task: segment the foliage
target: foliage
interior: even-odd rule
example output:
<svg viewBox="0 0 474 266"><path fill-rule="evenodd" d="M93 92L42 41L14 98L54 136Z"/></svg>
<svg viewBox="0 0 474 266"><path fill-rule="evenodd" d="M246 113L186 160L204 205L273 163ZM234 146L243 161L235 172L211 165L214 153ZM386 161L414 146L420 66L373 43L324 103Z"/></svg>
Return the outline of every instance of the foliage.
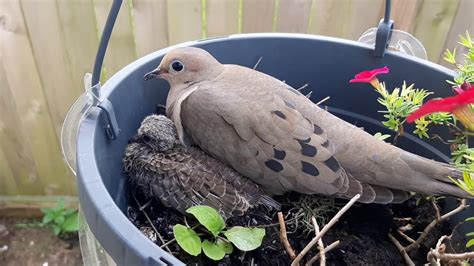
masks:
<svg viewBox="0 0 474 266"><path fill-rule="evenodd" d="M463 179L456 179L449 177L451 181L469 194L474 196L474 148L470 148L468 142L470 136L474 136L471 125L466 126L466 128L458 127L456 117L449 113L437 112L420 118L415 120L415 130L412 132L420 138L431 138L428 130L430 125L443 126L448 127L452 139L446 141L441 139L445 143L450 145L452 152L452 162L459 170L463 171ZM387 127L395 131L401 136L404 132L404 124L407 120L408 116L419 109L423 104L427 96L433 94L427 90L415 88L413 84L407 86L405 81L400 88L394 88L391 92L386 89L385 85L377 80L371 83L380 95L378 102L386 109L380 111L387 120L381 122ZM453 81L446 81L453 86L453 90L459 95L465 95L466 91L472 89L472 83L474 83L474 42L467 31L465 36L461 35L459 43L469 51L463 55L463 62L456 62L456 49L452 50L447 50L444 54L444 59L449 63L455 66L457 74ZM466 247L474 246L474 231L465 235L472 238L467 242ZM374 135L378 139L385 139L380 132ZM474 217L470 217L465 221L474 221ZM468 105L471 109L473 105ZM437 200L432 198L429 200ZM474 112L469 114L474 115Z"/></svg>
<svg viewBox="0 0 474 266"><path fill-rule="evenodd" d="M41 210L44 215L42 219L42 225L52 225L54 235L58 236L62 233L73 233L77 232L79 228L78 219L78 210L70 208L65 208L64 200L62 198L55 207L51 208L42 208Z"/></svg>
<svg viewBox="0 0 474 266"><path fill-rule="evenodd" d="M380 132L378 132L374 134L374 137L378 140L383 141L391 137L391 135L387 134L383 134Z"/></svg>
<svg viewBox="0 0 474 266"><path fill-rule="evenodd" d="M189 254L195 256L201 254L201 250L209 258L217 261L222 259L225 255L233 253L233 244L238 250L247 251L253 250L261 246L266 231L262 228L249 228L237 226L227 229L223 218L216 210L208 206L200 205L187 209L186 212L193 215L199 223L197 229L204 231L205 235L208 239L201 240L202 234L198 234L195 230L187 225L176 224L173 228L173 232L177 242L180 247Z"/></svg>

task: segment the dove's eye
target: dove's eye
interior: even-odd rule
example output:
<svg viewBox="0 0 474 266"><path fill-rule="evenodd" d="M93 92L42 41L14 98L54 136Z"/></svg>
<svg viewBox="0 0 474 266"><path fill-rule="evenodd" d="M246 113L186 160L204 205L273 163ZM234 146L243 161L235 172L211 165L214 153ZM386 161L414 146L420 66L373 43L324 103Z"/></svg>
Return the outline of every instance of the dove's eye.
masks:
<svg viewBox="0 0 474 266"><path fill-rule="evenodd" d="M170 63L170 67L169 67L172 71L176 72L180 72L184 70L184 66L182 62L178 60L175 60Z"/></svg>

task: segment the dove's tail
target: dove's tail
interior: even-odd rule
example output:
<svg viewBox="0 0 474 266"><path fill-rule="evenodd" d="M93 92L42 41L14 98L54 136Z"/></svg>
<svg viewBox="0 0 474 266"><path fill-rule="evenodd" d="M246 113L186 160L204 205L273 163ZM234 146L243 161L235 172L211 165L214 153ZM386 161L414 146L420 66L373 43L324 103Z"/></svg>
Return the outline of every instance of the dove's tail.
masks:
<svg viewBox="0 0 474 266"><path fill-rule="evenodd" d="M430 178L430 182L427 182L425 186L419 186L419 191L414 191L426 194L442 195L446 195L463 198L473 198L473 196L463 190L455 184L450 178L457 179L463 179L463 172L449 164L443 163L427 159L410 153L406 153L403 155L411 157L404 160L410 165L410 167L418 172L424 174Z"/></svg>
<svg viewBox="0 0 474 266"><path fill-rule="evenodd" d="M280 204L271 197L267 195L264 195L259 199L258 204L263 205L271 209L278 210L280 210L281 206Z"/></svg>

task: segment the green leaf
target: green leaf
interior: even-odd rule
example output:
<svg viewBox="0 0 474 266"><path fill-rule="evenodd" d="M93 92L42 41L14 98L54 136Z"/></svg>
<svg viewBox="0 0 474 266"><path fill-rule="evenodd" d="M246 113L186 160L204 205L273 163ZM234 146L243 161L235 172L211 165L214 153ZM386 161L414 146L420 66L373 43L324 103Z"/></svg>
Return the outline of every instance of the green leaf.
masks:
<svg viewBox="0 0 474 266"><path fill-rule="evenodd" d="M474 217L469 217L465 219L466 222L471 221L473 221L474 223Z"/></svg>
<svg viewBox="0 0 474 266"><path fill-rule="evenodd" d="M62 225L62 230L66 232L77 232L79 229L79 223L78 214L77 212L67 217Z"/></svg>
<svg viewBox="0 0 474 266"><path fill-rule="evenodd" d="M56 217L55 216L54 222L59 225L62 225L65 221L65 217L64 215L60 215Z"/></svg>
<svg viewBox="0 0 474 266"><path fill-rule="evenodd" d="M374 137L378 140L383 141L388 138L392 136L388 134L383 134L380 132L376 132L378 133L374 134Z"/></svg>
<svg viewBox="0 0 474 266"><path fill-rule="evenodd" d="M173 226L173 233L179 246L185 251L189 254L195 256L199 255L201 252L201 240L200 238L194 230L183 225L179 224Z"/></svg>
<svg viewBox="0 0 474 266"><path fill-rule="evenodd" d="M195 216L195 217L199 222L202 225L216 237L225 227L225 223L223 217L213 208L208 206L200 205L199 206L195 206L187 209L186 212L191 214Z"/></svg>
<svg viewBox="0 0 474 266"><path fill-rule="evenodd" d="M262 243L263 238L265 235L265 229L261 228L248 228L236 226L228 230L223 233L229 241L233 243L237 248L243 251L248 251L253 250L259 247Z"/></svg>
<svg viewBox="0 0 474 266"><path fill-rule="evenodd" d="M65 214L64 212L65 216L66 216L70 215L78 211L75 209L66 209Z"/></svg>
<svg viewBox="0 0 474 266"><path fill-rule="evenodd" d="M474 232L470 232L466 234L466 237L474 237Z"/></svg>
<svg viewBox="0 0 474 266"><path fill-rule="evenodd" d="M474 246L474 239L470 239L466 244L466 248L470 248L470 247Z"/></svg>
<svg viewBox="0 0 474 266"><path fill-rule="evenodd" d="M47 213L43 216L42 223L43 225L47 224L54 220L55 217L54 217L53 213Z"/></svg>
<svg viewBox="0 0 474 266"><path fill-rule="evenodd" d="M53 231L54 235L58 236L61 232L61 227L58 225L54 225L53 227Z"/></svg>
<svg viewBox="0 0 474 266"><path fill-rule="evenodd" d="M202 243L202 249L205 255L211 259L214 260L218 261L224 258L225 254L226 254L223 246L216 243L211 242L207 240L204 240Z"/></svg>
<svg viewBox="0 0 474 266"><path fill-rule="evenodd" d="M42 208L40 209L42 213L46 214L52 212L52 209L50 208Z"/></svg>

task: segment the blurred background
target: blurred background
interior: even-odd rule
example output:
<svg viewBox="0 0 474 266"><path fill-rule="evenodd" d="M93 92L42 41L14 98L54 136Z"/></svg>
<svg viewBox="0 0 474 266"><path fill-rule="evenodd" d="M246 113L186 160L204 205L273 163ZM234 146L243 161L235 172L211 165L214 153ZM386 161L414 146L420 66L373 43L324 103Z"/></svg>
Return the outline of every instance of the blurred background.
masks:
<svg viewBox="0 0 474 266"><path fill-rule="evenodd" d="M61 125L70 106L83 91L83 75L91 71L101 32L112 0L0 0L0 209L31 208L34 212L38 207L47 206L58 201L59 195L67 203L76 201L75 180L63 160L59 141ZM139 57L173 44L191 40L238 33L261 32L292 32L314 34L357 40L365 30L377 26L383 15L385 0L124 0L105 59L104 80ZM393 0L392 15L396 28L413 34L426 48L429 60L443 65L442 55L446 48L456 48L459 34L469 31L474 34L474 0Z"/></svg>

